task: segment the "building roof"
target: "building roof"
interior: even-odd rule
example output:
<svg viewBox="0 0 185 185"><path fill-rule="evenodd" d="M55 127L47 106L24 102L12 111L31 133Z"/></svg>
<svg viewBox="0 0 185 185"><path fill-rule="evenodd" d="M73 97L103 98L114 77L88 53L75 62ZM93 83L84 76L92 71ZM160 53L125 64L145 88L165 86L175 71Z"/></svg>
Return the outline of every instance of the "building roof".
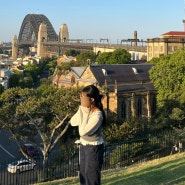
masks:
<svg viewBox="0 0 185 185"><path fill-rule="evenodd" d="M183 31L172 31L162 34L163 37L185 37L185 32Z"/></svg>
<svg viewBox="0 0 185 185"><path fill-rule="evenodd" d="M106 80L107 84L113 84L116 82L119 84L126 84L150 82L149 74L148 72L153 65L154 64L118 64L114 65L92 65L90 66L90 70L91 70L98 83L102 84L105 83Z"/></svg>
<svg viewBox="0 0 185 185"><path fill-rule="evenodd" d="M121 84L119 85L118 83L117 87L117 91L125 94L129 93L128 94L132 92L132 93L137 92L143 92L154 91L156 90L152 82L146 82L148 83L132 84ZM113 92L115 88L115 85L110 85L108 86L109 90Z"/></svg>
<svg viewBox="0 0 185 185"><path fill-rule="evenodd" d="M86 68L87 67L70 67L71 70L73 74L76 74L74 75L78 78L80 78L80 77Z"/></svg>

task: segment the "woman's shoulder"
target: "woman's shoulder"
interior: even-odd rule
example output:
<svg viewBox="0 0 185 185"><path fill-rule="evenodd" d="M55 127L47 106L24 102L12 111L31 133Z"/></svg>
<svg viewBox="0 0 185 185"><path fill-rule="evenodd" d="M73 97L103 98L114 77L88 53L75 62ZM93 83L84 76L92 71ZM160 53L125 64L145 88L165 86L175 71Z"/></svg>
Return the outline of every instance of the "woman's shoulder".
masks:
<svg viewBox="0 0 185 185"><path fill-rule="evenodd" d="M102 116L102 111L98 109L94 111L89 115L96 116Z"/></svg>

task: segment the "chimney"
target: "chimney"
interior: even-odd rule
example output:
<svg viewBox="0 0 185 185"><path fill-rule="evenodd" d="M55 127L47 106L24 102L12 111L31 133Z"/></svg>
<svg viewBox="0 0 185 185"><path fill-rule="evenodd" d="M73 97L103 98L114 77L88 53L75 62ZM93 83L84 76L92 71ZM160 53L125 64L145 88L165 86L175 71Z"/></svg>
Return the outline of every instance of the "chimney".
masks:
<svg viewBox="0 0 185 185"><path fill-rule="evenodd" d="M137 31L134 31L134 46L137 46Z"/></svg>

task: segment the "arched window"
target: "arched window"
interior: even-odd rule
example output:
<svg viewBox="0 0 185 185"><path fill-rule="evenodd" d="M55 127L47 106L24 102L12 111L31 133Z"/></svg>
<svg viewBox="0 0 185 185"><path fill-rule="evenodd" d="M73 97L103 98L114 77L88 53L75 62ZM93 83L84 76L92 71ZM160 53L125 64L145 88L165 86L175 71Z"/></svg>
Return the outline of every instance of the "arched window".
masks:
<svg viewBox="0 0 185 185"><path fill-rule="evenodd" d="M125 100L123 100L121 106L121 117L122 119L126 119L126 114L127 110L126 112L127 109Z"/></svg>
<svg viewBox="0 0 185 185"><path fill-rule="evenodd" d="M137 104L137 116L141 116L142 114L142 102L141 98L139 98Z"/></svg>

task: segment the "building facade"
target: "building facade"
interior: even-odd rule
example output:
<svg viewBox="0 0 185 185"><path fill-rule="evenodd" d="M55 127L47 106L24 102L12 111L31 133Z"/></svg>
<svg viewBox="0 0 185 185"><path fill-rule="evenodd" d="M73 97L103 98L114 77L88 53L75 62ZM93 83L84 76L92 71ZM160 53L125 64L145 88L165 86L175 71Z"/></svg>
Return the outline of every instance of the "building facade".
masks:
<svg viewBox="0 0 185 185"><path fill-rule="evenodd" d="M172 31L162 34L162 38L159 38L147 39L147 61L149 61L153 58L155 57L159 57L161 55L166 55L174 53L177 49L179 49L184 48L185 40L185 32Z"/></svg>
<svg viewBox="0 0 185 185"><path fill-rule="evenodd" d="M133 117L139 116L146 117L150 118L155 113L156 109L156 91L153 85L150 80L148 72L153 65L151 64L118 64L116 65L90 65L84 68L82 73L75 79L71 85L76 86L84 86L88 85L93 84L99 87L104 94L103 105L107 115L114 114L120 120L124 120ZM73 68L70 72L74 74L70 76L75 75L77 68ZM72 78L68 80L72 83ZM64 79L63 84L64 86Z"/></svg>
<svg viewBox="0 0 185 185"><path fill-rule="evenodd" d="M153 85L150 81L148 70L154 65L142 64L125 64L121 65L102 65L88 66L81 76L78 82L78 86L92 84L99 86L106 93L103 100L103 104L107 114L112 114L110 113L116 114L119 120L124 120L132 117L141 116L150 118L154 114L156 110L156 91Z"/></svg>

